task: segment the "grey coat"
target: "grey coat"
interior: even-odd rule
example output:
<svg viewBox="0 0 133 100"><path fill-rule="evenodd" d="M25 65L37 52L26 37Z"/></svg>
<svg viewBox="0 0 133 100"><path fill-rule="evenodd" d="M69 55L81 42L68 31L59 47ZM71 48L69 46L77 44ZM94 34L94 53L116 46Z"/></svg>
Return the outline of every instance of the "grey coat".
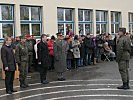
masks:
<svg viewBox="0 0 133 100"><path fill-rule="evenodd" d="M77 40L73 40L75 41L72 41L73 52L74 58L80 58L80 51L79 46L80 48L80 42Z"/></svg>
<svg viewBox="0 0 133 100"><path fill-rule="evenodd" d="M63 40L56 40L54 44L54 48L55 60L55 66L54 64L56 72L64 72L66 68L66 59L67 51L68 47L66 42Z"/></svg>

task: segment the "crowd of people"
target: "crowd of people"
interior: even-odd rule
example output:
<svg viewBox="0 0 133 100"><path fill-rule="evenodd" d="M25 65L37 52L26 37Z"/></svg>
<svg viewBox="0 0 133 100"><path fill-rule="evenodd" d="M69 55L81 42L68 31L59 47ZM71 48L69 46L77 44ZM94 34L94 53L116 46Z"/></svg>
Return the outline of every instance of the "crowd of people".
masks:
<svg viewBox="0 0 133 100"><path fill-rule="evenodd" d="M15 40L10 37L6 37L3 45L1 50L1 54L3 65L6 75L6 81L5 79L6 87L6 92L10 95L13 91L14 93L13 86L14 72L16 68L16 64L17 62L20 73L19 78L20 83L20 87L23 88L29 87L28 83L26 79L27 79L28 72L33 72L37 70L39 71L40 75L40 80L42 84L46 84L48 83L47 78L47 74L48 70L51 71L55 70L57 74L57 78L60 82L65 80L64 75L65 70L72 71L70 70L74 69L78 70L79 67L90 66L94 64L94 65L101 62L106 60L111 61L115 60L117 52L116 51L116 44L119 37L119 35L116 35L114 39L111 34L108 33L102 34L95 36L89 33L85 35L77 36L79 35L70 34L65 36L64 37L62 33L56 33L57 37L53 36L52 35L49 39L49 36L45 34L42 34L40 39L36 39L36 37L35 36L31 36L28 34L25 36L16 37L16 39ZM127 33L126 35L130 37L132 42L133 40L132 35ZM14 53L15 50L15 55Z"/></svg>

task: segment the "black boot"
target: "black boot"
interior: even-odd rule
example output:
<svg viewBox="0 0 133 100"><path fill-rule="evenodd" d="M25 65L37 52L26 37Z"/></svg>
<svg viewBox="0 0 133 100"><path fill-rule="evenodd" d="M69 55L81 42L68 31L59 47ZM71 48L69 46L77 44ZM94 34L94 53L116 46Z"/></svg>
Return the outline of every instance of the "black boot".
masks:
<svg viewBox="0 0 133 100"><path fill-rule="evenodd" d="M25 84L24 86L24 81L20 80L20 88L26 88Z"/></svg>
<svg viewBox="0 0 133 100"><path fill-rule="evenodd" d="M129 83L129 79L127 82L127 86L129 90L130 88Z"/></svg>
<svg viewBox="0 0 133 100"><path fill-rule="evenodd" d="M123 84L123 85L119 87L116 88L118 89L122 89L126 90L129 89L128 84L128 82L124 83Z"/></svg>

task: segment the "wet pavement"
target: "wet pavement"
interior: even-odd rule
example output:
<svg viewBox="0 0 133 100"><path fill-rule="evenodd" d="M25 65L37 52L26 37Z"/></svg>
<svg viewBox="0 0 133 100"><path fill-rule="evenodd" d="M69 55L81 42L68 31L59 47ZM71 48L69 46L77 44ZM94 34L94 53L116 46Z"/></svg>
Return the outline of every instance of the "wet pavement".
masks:
<svg viewBox="0 0 133 100"><path fill-rule="evenodd" d="M14 82L14 87L18 92L15 93L11 95L7 95L5 91L4 80L1 80L0 78L0 100L133 100L133 66L133 58L130 62L130 85L131 89L129 90L119 90L115 88L120 85L121 85L122 81L121 83L120 75L118 71L117 63L115 62L106 62L100 63L94 66L80 67L79 70L66 71L65 75L66 79L65 81L57 81L56 73L54 72L49 72L48 75L48 80L50 83L45 85L41 84L39 80L39 75L36 71L36 73L28 74L32 77L28 79L30 85L31 86L25 89L20 89L18 80L17 78Z"/></svg>

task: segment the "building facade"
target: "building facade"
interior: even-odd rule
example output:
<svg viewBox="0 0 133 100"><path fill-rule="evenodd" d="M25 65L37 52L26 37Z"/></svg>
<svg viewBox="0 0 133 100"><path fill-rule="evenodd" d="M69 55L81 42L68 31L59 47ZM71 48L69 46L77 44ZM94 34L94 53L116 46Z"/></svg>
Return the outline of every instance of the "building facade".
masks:
<svg viewBox="0 0 133 100"><path fill-rule="evenodd" d="M44 33L48 34L53 35L58 32L62 32L65 36L69 31L72 31L73 33L81 35L82 34L90 33L95 35L99 34L106 33L116 34L118 30L119 27L125 27L127 28L127 32L133 33L133 7L132 5L133 1L131 0L0 0L0 40L3 40L4 36L8 35L13 37L22 35L23 34L27 34L39 36L39 35Z"/></svg>

